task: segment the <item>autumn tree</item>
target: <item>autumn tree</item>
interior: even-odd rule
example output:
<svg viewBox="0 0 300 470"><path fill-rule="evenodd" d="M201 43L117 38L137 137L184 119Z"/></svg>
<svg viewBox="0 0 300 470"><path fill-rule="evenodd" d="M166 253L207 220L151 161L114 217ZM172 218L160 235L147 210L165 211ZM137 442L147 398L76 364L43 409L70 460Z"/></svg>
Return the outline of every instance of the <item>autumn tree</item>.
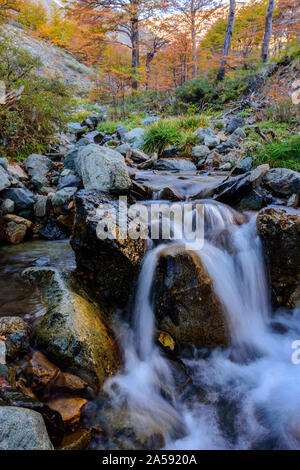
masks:
<svg viewBox="0 0 300 470"><path fill-rule="evenodd" d="M132 85L133 90L138 88L138 71L140 63L140 36L142 25L158 11L166 8L167 4L166 0L75 0L71 10L73 15L82 16L88 14L96 21L102 22L107 27L110 32L116 33L116 36L108 36L112 42L121 44L131 49Z"/></svg>
<svg viewBox="0 0 300 470"><path fill-rule="evenodd" d="M18 12L20 8L19 0L0 0L0 24L7 21L7 20L11 18L12 11L13 12Z"/></svg>
<svg viewBox="0 0 300 470"><path fill-rule="evenodd" d="M263 62L266 62L268 58L269 52L269 46L271 38L272 32L272 24L273 16L275 8L275 0L269 0L269 2L266 15L264 37L262 46L261 57Z"/></svg>
<svg viewBox="0 0 300 470"><path fill-rule="evenodd" d="M205 23L212 18L212 17L221 3L219 0L173 0L173 7L174 11L179 13L181 30L183 28L189 31L192 50L193 65L192 72L192 78L196 77L197 73L197 45L200 33L204 31L206 26Z"/></svg>

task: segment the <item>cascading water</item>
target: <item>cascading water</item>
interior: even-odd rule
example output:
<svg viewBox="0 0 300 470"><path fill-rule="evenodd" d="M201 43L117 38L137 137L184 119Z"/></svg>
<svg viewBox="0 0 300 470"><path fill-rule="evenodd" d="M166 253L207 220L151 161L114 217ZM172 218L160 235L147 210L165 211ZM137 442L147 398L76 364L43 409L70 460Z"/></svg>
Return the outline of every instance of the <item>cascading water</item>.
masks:
<svg viewBox="0 0 300 470"><path fill-rule="evenodd" d="M237 220L240 216L229 207L205 200L205 244L197 253L213 282L214 289L224 307L232 345L226 349L217 349L205 354L201 351L194 351L193 357L189 354L181 358L185 364L194 384L175 397L172 372L168 361L154 343L155 318L150 299L150 294L156 266L161 252L169 249L170 244L159 245L148 252L141 271L136 296L133 328L126 329L123 335L123 345L125 357L125 371L109 380L105 387L110 396L114 407L121 407L125 402L135 426L144 429L159 430L164 433L167 449L262 448L297 448L300 444L300 375L297 366L292 363L292 342L300 337L300 312L288 313L283 311L272 314L260 240L256 233L256 217L252 216L245 220ZM199 400L198 395L199 390L205 391L205 400ZM276 332L275 325L280 327Z"/></svg>

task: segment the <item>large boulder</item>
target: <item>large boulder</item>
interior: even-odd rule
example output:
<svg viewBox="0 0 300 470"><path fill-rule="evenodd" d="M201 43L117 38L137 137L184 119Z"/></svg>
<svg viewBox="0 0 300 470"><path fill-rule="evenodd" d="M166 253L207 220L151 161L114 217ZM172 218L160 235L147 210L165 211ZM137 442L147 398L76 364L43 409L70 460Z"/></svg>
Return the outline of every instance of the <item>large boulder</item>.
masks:
<svg viewBox="0 0 300 470"><path fill-rule="evenodd" d="M23 278L27 279L41 288L47 311L43 317L36 331L36 338L39 348L45 351L48 357L61 367L75 373L84 379L95 389L101 387L107 377L113 375L117 370L120 364L117 344L114 339L112 331L109 325L109 318L113 312L109 305L99 297L97 304L92 300L86 292L79 287L70 274L49 268L29 268L22 272Z"/></svg>
<svg viewBox="0 0 300 470"><path fill-rule="evenodd" d="M213 290L212 281L205 270L198 256L192 251L187 252L180 249L174 249L174 251L168 250L161 256L156 270L153 290L154 302L158 328L169 333L180 345L189 347L194 344L196 347L211 348L228 344L229 339L222 307Z"/></svg>
<svg viewBox="0 0 300 470"><path fill-rule="evenodd" d="M263 245L271 281L272 295L274 304L285 306L289 308L300 307L300 215L291 209L283 209L269 207L261 210L258 215L257 222L258 232L261 238Z"/></svg>
<svg viewBox="0 0 300 470"><path fill-rule="evenodd" d="M123 138L124 142L130 144L132 148L138 148L142 147L144 139L145 133L146 131L142 128L135 128L124 135Z"/></svg>
<svg viewBox="0 0 300 470"><path fill-rule="evenodd" d="M164 171L196 171L196 167L194 163L189 160L188 160L181 158L174 158L170 159L164 158L160 158L162 159L157 160L153 167L154 169Z"/></svg>
<svg viewBox="0 0 300 470"><path fill-rule="evenodd" d="M50 440L41 414L28 409L8 406L0 406L0 450L53 450L53 446Z"/></svg>
<svg viewBox="0 0 300 470"><path fill-rule="evenodd" d="M263 180L265 185L269 189L278 196L289 197L293 194L297 194L300 193L300 173L287 168L273 168L268 171L264 176Z"/></svg>
<svg viewBox="0 0 300 470"><path fill-rule="evenodd" d="M52 169L53 165L52 161L48 157L41 155L36 154L32 154L24 161L26 171L28 172L31 177L32 182L35 187L40 188L45 185L46 179L46 174Z"/></svg>
<svg viewBox="0 0 300 470"><path fill-rule="evenodd" d="M97 235L97 224L102 221L101 215L97 215L97 209L101 208L105 204L109 204L118 212L118 202L114 200L109 196L83 190L77 193L75 199L76 215L71 243L76 255L77 264L92 275L96 284L102 289L108 290L110 294L118 303L123 304L127 302L134 283L138 275L140 267L140 263L146 251L146 240L140 238L135 240L128 236L125 238L120 238L118 230L113 238L100 239ZM108 221L110 219L110 210L107 214ZM127 223L131 222L128 218Z"/></svg>
<svg viewBox="0 0 300 470"><path fill-rule="evenodd" d="M91 144L82 148L79 151L77 163L79 172L85 189L99 191L105 191L120 192L128 190L131 185L131 181L124 159L120 153L112 149L105 147L101 147L95 144Z"/></svg>

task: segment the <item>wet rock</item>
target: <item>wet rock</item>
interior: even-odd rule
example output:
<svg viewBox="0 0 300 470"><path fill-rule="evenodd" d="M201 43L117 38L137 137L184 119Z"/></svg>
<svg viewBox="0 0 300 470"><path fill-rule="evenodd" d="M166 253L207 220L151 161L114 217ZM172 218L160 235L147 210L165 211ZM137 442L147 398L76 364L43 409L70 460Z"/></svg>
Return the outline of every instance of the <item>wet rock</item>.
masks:
<svg viewBox="0 0 300 470"><path fill-rule="evenodd" d="M57 398L47 402L46 405L50 408L55 410L61 414L64 424L66 428L70 428L77 424L80 420L81 416L81 411L84 406L87 402L87 400L83 398L75 397L64 397L60 398Z"/></svg>
<svg viewBox="0 0 300 470"><path fill-rule="evenodd" d="M3 167L4 166L0 166L0 191L2 191L5 189L9 188L11 185L11 183L9 179L8 175L6 171Z"/></svg>
<svg viewBox="0 0 300 470"><path fill-rule="evenodd" d="M5 199L2 203L1 206L1 210L2 214L11 214L13 213L15 208L15 202L9 199Z"/></svg>
<svg viewBox="0 0 300 470"><path fill-rule="evenodd" d="M51 204L50 199L46 196L41 195L37 195L35 196L34 213L35 217L40 218L46 217L49 213L50 212Z"/></svg>
<svg viewBox="0 0 300 470"><path fill-rule="evenodd" d="M104 218L100 215L96 214L97 209L103 207L105 203L110 205L112 214L114 209L118 212L119 207L118 202L108 196L86 191L79 191L75 197L76 215L71 243L71 245L76 255L77 265L86 270L89 274L93 276L95 284L101 289L108 290L111 296L120 304L125 304L128 300L131 291L139 272L141 261L146 251L146 240L142 239L135 240L128 236L124 238L120 238L120 234L118 228L113 238L100 239L97 235L97 226ZM131 220L127 219L127 226Z"/></svg>
<svg viewBox="0 0 300 470"><path fill-rule="evenodd" d="M196 167L194 163L189 160L188 160L181 158L172 158L174 159L161 158L154 164L153 168L157 170L167 171L171 170L182 171L196 171Z"/></svg>
<svg viewBox="0 0 300 470"><path fill-rule="evenodd" d="M31 386L34 391L38 391L44 389L56 376L59 372L59 368L48 360L46 356L37 350L30 359L28 368L27 373L31 379Z"/></svg>
<svg viewBox="0 0 300 470"><path fill-rule="evenodd" d="M229 204L238 204L243 198L248 197L251 192L260 186L264 175L268 171L269 165L261 165L250 172L245 173L237 176L231 177L227 180L221 183L215 190L215 198L219 201ZM268 199L264 202L267 203ZM252 193L253 197L255 195Z"/></svg>
<svg viewBox="0 0 300 470"><path fill-rule="evenodd" d="M62 368L75 373L84 379L94 388L99 388L107 377L115 373L120 364L117 345L108 322L109 317L114 313L103 299L98 298L98 305L78 286L68 273L62 272L48 268L29 268L22 273L23 277L40 286L44 297L47 313L43 316L36 332L37 346L46 353L49 358Z"/></svg>
<svg viewBox="0 0 300 470"><path fill-rule="evenodd" d="M198 145L192 148L191 157L194 159L205 158L209 155L210 151L210 150L207 146L203 145Z"/></svg>
<svg viewBox="0 0 300 470"><path fill-rule="evenodd" d="M62 206L71 200L71 199L77 191L79 189L76 187L66 187L62 189L58 191L57 191L52 199L52 205L55 206Z"/></svg>
<svg viewBox="0 0 300 470"><path fill-rule="evenodd" d="M138 148L142 147L145 134L146 131L142 128L136 128L126 133L123 137L123 141L126 143L130 144L131 148Z"/></svg>
<svg viewBox="0 0 300 470"><path fill-rule="evenodd" d="M11 407L20 407L28 409L38 413L44 420L48 434L51 440L54 445L58 445L61 443L64 433L64 426L61 415L56 411L50 408L36 399L26 395L19 390L14 387L9 386L5 386L0 389L0 399L5 404Z"/></svg>
<svg viewBox="0 0 300 470"><path fill-rule="evenodd" d="M11 188L5 190L2 195L3 199L10 199L14 201L16 211L19 212L25 209L28 209L32 207L35 201L33 192L30 191L26 189L18 188Z"/></svg>
<svg viewBox="0 0 300 470"><path fill-rule="evenodd" d="M74 174L70 174L59 178L58 185L58 190L65 189L63 188L69 187L73 187L82 188L82 182L80 178Z"/></svg>
<svg viewBox="0 0 300 470"><path fill-rule="evenodd" d="M286 168L272 168L265 174L263 179L265 186L278 196L290 197L291 195L300 193L300 173Z"/></svg>
<svg viewBox="0 0 300 470"><path fill-rule="evenodd" d="M156 270L153 291L155 309L158 328L163 331L168 332L179 345L189 347L193 345L200 347L210 348L227 345L229 340L222 307L213 291L212 282L204 269L200 260L194 252L186 252L174 249L166 251L160 259Z"/></svg>
<svg viewBox="0 0 300 470"><path fill-rule="evenodd" d="M232 117L227 123L226 128L226 132L227 134L231 134L238 128L240 128L244 126L245 124L246 123L244 118L238 117Z"/></svg>
<svg viewBox="0 0 300 470"><path fill-rule="evenodd" d="M268 196L262 188L254 188L256 189L251 189L241 200L238 204L237 209L242 211L249 210L257 211L258 210L265 206L268 201Z"/></svg>
<svg viewBox="0 0 300 470"><path fill-rule="evenodd" d="M124 159L120 154L114 150L105 147L101 147L94 144L89 145L89 146L82 148L79 152L77 164L78 164L79 172L82 178L84 187L85 189L99 191L125 191L129 189L131 185L131 181L128 173Z"/></svg>
<svg viewBox="0 0 300 470"><path fill-rule="evenodd" d="M300 244L300 215L296 213L291 209L286 209L264 208L258 214L257 222L258 232L262 240L268 268L270 274L273 302L277 305L282 305L291 308L300 307L300 252L299 248Z"/></svg>
<svg viewBox="0 0 300 470"><path fill-rule="evenodd" d="M57 376L54 384L55 388L63 391L69 393L78 393L82 392L87 388L88 384L88 383L77 376L76 375L65 372L60 372Z"/></svg>
<svg viewBox="0 0 300 470"><path fill-rule="evenodd" d="M13 214L8 214L4 216L4 219L7 223L7 239L9 243L16 244L20 244L24 239L26 235L28 229L32 229L32 222L28 220Z"/></svg>
<svg viewBox="0 0 300 470"><path fill-rule="evenodd" d="M0 409L0 450L53 450L53 446L49 438L42 416L36 412L28 409L3 406Z"/></svg>
<svg viewBox="0 0 300 470"><path fill-rule="evenodd" d="M71 451L78 450L87 450L90 442L93 436L93 430L89 429L82 428L75 431L76 432L66 434L60 446L55 449L60 450Z"/></svg>
<svg viewBox="0 0 300 470"><path fill-rule="evenodd" d="M58 224L56 219L54 218L49 218L44 225L39 231L39 234L44 238L48 240L60 240L68 238L68 236L67 231L62 229L62 227Z"/></svg>

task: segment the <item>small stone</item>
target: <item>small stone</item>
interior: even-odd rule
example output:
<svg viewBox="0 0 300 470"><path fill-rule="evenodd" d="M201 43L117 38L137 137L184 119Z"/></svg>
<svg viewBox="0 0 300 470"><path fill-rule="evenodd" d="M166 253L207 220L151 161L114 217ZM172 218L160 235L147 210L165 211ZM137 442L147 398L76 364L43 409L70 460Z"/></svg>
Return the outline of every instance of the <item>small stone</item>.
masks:
<svg viewBox="0 0 300 470"><path fill-rule="evenodd" d="M17 179L23 181L25 181L29 179L29 177L28 175L20 165L21 164L13 163L9 163L8 166L8 172Z"/></svg>
<svg viewBox="0 0 300 470"><path fill-rule="evenodd" d="M6 198L13 200L15 203L15 208L17 212L22 211L22 210L31 208L35 201L33 192L30 191L26 189L18 188L9 188L11 189L6 189L3 193L3 199L8 199Z"/></svg>
<svg viewBox="0 0 300 470"><path fill-rule="evenodd" d="M33 390L42 390L55 378L59 371L59 368L49 361L45 355L38 351L36 351L33 355L29 362L28 373L31 378L31 385Z"/></svg>
<svg viewBox="0 0 300 470"><path fill-rule="evenodd" d="M299 204L299 194L293 194L293 196L292 194L288 200L287 205L289 207L297 208Z"/></svg>
<svg viewBox="0 0 300 470"><path fill-rule="evenodd" d="M57 411L61 414L65 427L71 427L77 424L80 420L81 415L81 411L83 407L87 402L87 400L83 398L75 397L68 398L58 398L50 401L45 404L53 409Z"/></svg>
<svg viewBox="0 0 300 470"><path fill-rule="evenodd" d="M11 181L10 183L9 177L5 169L1 166L0 167L0 191L2 191L5 189L10 187L11 185Z"/></svg>
<svg viewBox="0 0 300 470"><path fill-rule="evenodd" d="M64 372L60 372L56 378L55 383L55 387L64 391L73 393L76 392L80 392L84 391L87 387L88 383L79 377L75 375L68 373Z"/></svg>
<svg viewBox="0 0 300 470"><path fill-rule="evenodd" d="M33 223L21 217L11 214L9 214L3 217L8 222L7 225L7 239L9 243L16 244L20 244L24 239L26 235L27 231L27 229L32 227Z"/></svg>

